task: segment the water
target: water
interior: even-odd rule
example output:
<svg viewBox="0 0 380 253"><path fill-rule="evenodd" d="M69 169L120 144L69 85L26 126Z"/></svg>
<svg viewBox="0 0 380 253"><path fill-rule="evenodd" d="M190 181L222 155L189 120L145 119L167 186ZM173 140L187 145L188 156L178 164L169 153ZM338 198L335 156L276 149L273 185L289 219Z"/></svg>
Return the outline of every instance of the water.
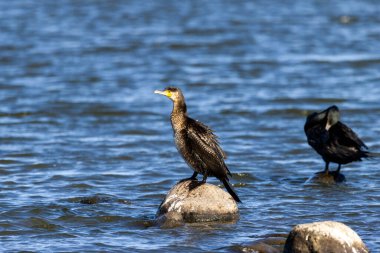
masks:
<svg viewBox="0 0 380 253"><path fill-rule="evenodd" d="M380 225L380 181L379 160L374 159L342 167L348 182L338 186L308 185L307 179L325 166L318 155L306 144L303 127L307 112L323 109L332 104L340 106L343 121L353 128L373 151L380 152L380 116L380 29L379 6L377 1L107 1L4 1L0 2L0 225L1 251L66 251L173 252L238 251L251 242L275 234L287 234L295 224L325 220L341 221L353 228L373 252L380 251L378 232ZM152 224L157 207L169 189L180 179L190 176L192 172L181 159L174 146L169 118L171 103L166 98L153 94L154 90L170 85L181 87L186 97L190 115L212 127L220 138L222 146L229 156L227 163L233 174L233 183L243 202L240 206L241 218L236 224L194 224L172 229L160 229ZM218 180L210 178L209 183L219 184ZM94 205L85 204L92 199L96 200Z"/></svg>

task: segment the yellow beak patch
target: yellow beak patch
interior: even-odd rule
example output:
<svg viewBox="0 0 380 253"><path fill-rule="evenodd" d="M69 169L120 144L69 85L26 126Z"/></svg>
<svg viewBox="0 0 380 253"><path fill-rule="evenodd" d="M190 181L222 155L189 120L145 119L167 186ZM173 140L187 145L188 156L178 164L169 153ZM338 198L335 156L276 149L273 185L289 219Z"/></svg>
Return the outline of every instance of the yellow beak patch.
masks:
<svg viewBox="0 0 380 253"><path fill-rule="evenodd" d="M163 91L165 92L165 96L166 96L170 98L172 95L171 91L167 90Z"/></svg>
<svg viewBox="0 0 380 253"><path fill-rule="evenodd" d="M170 98L172 97L172 94L170 90L166 90L162 91L158 90L155 90L154 93L159 94L166 96Z"/></svg>

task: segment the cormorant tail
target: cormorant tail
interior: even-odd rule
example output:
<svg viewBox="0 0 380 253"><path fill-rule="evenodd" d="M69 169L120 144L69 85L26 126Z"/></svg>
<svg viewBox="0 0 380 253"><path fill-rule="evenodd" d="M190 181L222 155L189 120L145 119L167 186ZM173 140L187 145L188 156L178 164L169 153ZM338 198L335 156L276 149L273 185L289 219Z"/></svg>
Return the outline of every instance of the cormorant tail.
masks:
<svg viewBox="0 0 380 253"><path fill-rule="evenodd" d="M361 156L364 158L369 158L374 157L372 152L365 151L361 151Z"/></svg>
<svg viewBox="0 0 380 253"><path fill-rule="evenodd" d="M371 158L379 158L380 157L380 153L368 152L366 152L367 157L366 155L366 157Z"/></svg>
<svg viewBox="0 0 380 253"><path fill-rule="evenodd" d="M228 179L223 179L221 180L229 194L232 196L235 201L241 203L241 201L236 193L233 189L231 185L228 181Z"/></svg>

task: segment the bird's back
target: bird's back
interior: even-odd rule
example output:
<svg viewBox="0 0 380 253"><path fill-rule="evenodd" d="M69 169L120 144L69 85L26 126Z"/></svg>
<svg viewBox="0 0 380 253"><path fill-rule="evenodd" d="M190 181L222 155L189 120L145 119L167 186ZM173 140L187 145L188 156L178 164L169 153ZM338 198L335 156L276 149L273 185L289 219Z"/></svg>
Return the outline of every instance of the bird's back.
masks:
<svg viewBox="0 0 380 253"><path fill-rule="evenodd" d="M363 149L367 149L367 147L361 139L357 135L354 131L342 122L338 122L329 129L329 140L327 150L327 155L331 161L338 163L343 164L349 163L355 161L360 161L361 158L368 157L368 152Z"/></svg>
<svg viewBox="0 0 380 253"><path fill-rule="evenodd" d="M343 123L339 122L334 125L333 125L329 131L332 137L341 145L358 149L366 148L367 150L367 146L364 143L357 135L353 130Z"/></svg>
<svg viewBox="0 0 380 253"><path fill-rule="evenodd" d="M230 173L224 161L226 155L219 145L217 138L210 128L200 122L188 117L186 119L185 128L174 130L175 136L175 140L177 148L186 162L196 171L202 174L206 174L208 176L214 176L218 178L227 178L227 174L231 174Z"/></svg>

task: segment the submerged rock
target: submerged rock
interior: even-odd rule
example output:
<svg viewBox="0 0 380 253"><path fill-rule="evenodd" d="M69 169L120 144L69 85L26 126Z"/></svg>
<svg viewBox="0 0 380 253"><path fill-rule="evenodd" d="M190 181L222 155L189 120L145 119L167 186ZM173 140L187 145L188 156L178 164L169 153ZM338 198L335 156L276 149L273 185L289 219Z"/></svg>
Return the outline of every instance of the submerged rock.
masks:
<svg viewBox="0 0 380 253"><path fill-rule="evenodd" d="M248 246L247 246L241 249L241 252L246 252L263 253L280 253L282 252L278 249L274 248L274 247L263 242L258 242Z"/></svg>
<svg viewBox="0 0 380 253"><path fill-rule="evenodd" d="M173 224L174 226L183 222L189 222L230 221L236 221L239 217L239 213L237 205L233 198L226 192L222 189L214 185L190 180L178 183L171 189L161 204L157 212L157 222L165 226Z"/></svg>
<svg viewBox="0 0 380 253"><path fill-rule="evenodd" d="M169 212L165 214L158 216L155 222L162 228L172 228L180 226L182 226L185 222L183 219L182 214L178 212Z"/></svg>
<svg viewBox="0 0 380 253"><path fill-rule="evenodd" d="M333 184L345 182L346 180L344 175L340 173L335 171L331 171L327 174L323 171L313 174L315 175L308 180L309 182L325 184Z"/></svg>
<svg viewBox="0 0 380 253"><path fill-rule="evenodd" d="M284 249L284 253L323 253L327 252L340 253L368 253L369 251L359 236L350 228L342 223L331 221L326 221L322 222L318 222L298 225L293 228L288 237Z"/></svg>
<svg viewBox="0 0 380 253"><path fill-rule="evenodd" d="M114 202L122 204L130 204L129 200L119 199L114 196L106 194L96 194L96 195L84 197L77 197L69 199L70 203L71 202L77 203L78 202L82 204L86 204L90 205L104 203L110 203Z"/></svg>
<svg viewBox="0 0 380 253"><path fill-rule="evenodd" d="M251 243L247 245L242 246L237 250L240 252L244 252L265 253L279 253L283 252L284 245L286 240L287 234L271 234L273 235L268 235L264 238L254 241Z"/></svg>

